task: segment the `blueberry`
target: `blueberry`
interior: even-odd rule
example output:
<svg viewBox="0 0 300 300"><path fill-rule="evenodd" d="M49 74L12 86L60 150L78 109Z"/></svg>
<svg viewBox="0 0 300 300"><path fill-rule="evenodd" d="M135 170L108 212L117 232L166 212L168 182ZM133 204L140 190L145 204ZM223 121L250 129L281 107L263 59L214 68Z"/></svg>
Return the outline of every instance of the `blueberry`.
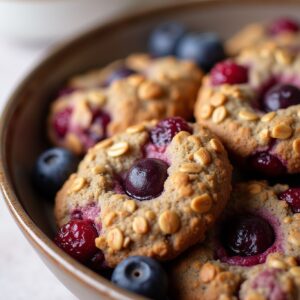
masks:
<svg viewBox="0 0 300 300"><path fill-rule="evenodd" d="M125 189L127 194L132 197L139 200L149 200L154 198L158 196L162 193L164 186L165 181L168 176L167 171L168 167L167 163L159 159L151 158L147 158L138 161L131 167L126 176L125 181Z"/></svg>
<svg viewBox="0 0 300 300"><path fill-rule="evenodd" d="M149 46L148 44L149 51L152 55L157 57L170 55L174 55L176 46L180 39L182 38L186 31L185 27L181 23L173 22L167 22L160 25L154 29L149 38Z"/></svg>
<svg viewBox="0 0 300 300"><path fill-rule="evenodd" d="M136 293L155 300L166 299L167 289L167 278L166 274L158 262L150 258L141 256L133 256L126 259L119 264L115 269L112 275L112 282L123 288Z"/></svg>
<svg viewBox="0 0 300 300"><path fill-rule="evenodd" d="M225 52L222 43L220 39L216 34L207 32L209 33L191 33L184 36L180 41L177 48L176 54L178 58L194 60L198 65L200 67L206 71L208 71L218 62L225 58Z"/></svg>
<svg viewBox="0 0 300 300"><path fill-rule="evenodd" d="M37 160L35 164L33 177L35 185L40 192L45 196L49 197L53 197L70 175L72 173L76 170L78 163L78 158L69 151L65 149L61 148L51 148L40 155Z"/></svg>

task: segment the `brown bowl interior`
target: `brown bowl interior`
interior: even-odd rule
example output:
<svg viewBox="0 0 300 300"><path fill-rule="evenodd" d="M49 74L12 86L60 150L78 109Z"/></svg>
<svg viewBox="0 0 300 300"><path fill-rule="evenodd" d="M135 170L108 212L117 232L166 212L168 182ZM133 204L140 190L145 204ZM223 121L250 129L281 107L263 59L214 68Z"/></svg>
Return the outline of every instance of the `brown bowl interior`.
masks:
<svg viewBox="0 0 300 300"><path fill-rule="evenodd" d="M49 146L45 134L46 116L50 101L57 90L69 76L93 68L105 65L115 59L123 57L133 52L146 50L146 42L148 34L154 26L163 21L172 20L183 22L192 29L202 31L217 31L224 39L238 30L245 24L252 21L271 19L277 16L296 16L300 5L295 1L237 1L209 1L191 2L123 18L98 28L67 44L56 51L41 63L21 84L9 100L1 120L1 162L2 188L9 206L22 229L46 262L54 271L59 278L78 296L87 299L95 299L100 296L104 299L135 299L129 294L121 291L68 257L51 242L55 229L54 220L52 210L53 204L45 201L33 190L31 182L31 170L37 156L41 151Z"/></svg>

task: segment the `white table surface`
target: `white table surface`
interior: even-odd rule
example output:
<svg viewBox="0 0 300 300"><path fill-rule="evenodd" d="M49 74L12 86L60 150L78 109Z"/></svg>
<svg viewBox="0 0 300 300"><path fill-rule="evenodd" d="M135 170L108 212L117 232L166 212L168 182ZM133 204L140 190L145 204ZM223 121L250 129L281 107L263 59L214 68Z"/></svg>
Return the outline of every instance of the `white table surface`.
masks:
<svg viewBox="0 0 300 300"><path fill-rule="evenodd" d="M0 295L0 299L5 300L44 300L48 299L63 300L73 300L77 299L64 287L46 267L24 237L14 221L7 208L1 194L0 199ZM30 47L26 47L10 43L0 39L0 109L1 111L8 96L17 83L24 75L48 50L48 46Z"/></svg>

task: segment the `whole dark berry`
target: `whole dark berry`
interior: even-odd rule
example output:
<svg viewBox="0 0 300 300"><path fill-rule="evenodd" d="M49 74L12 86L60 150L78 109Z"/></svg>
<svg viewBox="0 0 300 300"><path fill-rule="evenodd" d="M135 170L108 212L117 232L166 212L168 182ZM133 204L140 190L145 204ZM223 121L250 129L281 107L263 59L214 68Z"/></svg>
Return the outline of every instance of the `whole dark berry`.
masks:
<svg viewBox="0 0 300 300"><path fill-rule="evenodd" d="M69 151L65 149L61 148L52 148L47 150L40 155L36 161L34 168L33 175L33 179L35 186L44 196L49 197L53 197L72 173L76 171L77 167L79 161L77 157Z"/></svg>
<svg viewBox="0 0 300 300"><path fill-rule="evenodd" d="M148 298L158 300L162 300L166 299L167 293L167 277L164 271L158 262L148 257L138 256L133 256L126 259L119 264L115 269L112 276L112 282L123 288L136 293L144 296Z"/></svg>
<svg viewBox="0 0 300 300"><path fill-rule="evenodd" d="M275 236L273 229L269 223L261 217L253 215L247 214L242 215L237 215L226 221L222 228L221 233L221 239L223 245L230 255L235 256L252 256L256 255L261 254L274 244Z"/></svg>
<svg viewBox="0 0 300 300"><path fill-rule="evenodd" d="M179 41L184 35L186 31L185 27L181 23L173 22L167 22L162 24L161 24L153 30L149 38L148 47L150 52L153 56L158 57L170 55L174 55L176 47Z"/></svg>
<svg viewBox="0 0 300 300"><path fill-rule="evenodd" d="M300 89L297 87L293 85L287 84L278 84L274 86L265 94L265 95L263 99L263 106L264 110L268 112L286 108L290 106L296 105L300 105Z"/></svg>
<svg viewBox="0 0 300 300"><path fill-rule="evenodd" d="M177 57L183 59L187 59L192 60L197 63L197 65L203 69L203 70L208 71L218 62L225 58L225 54L222 42L218 36L214 33L207 32L209 33L191 33L187 34L179 41L178 46L176 52Z"/></svg>
<svg viewBox="0 0 300 300"><path fill-rule="evenodd" d="M276 177L278 177L285 174L286 173L286 169L282 162L275 156L267 152L259 152L249 157L248 162L249 165L251 170L255 172L258 172L259 174L269 178Z"/></svg>
<svg viewBox="0 0 300 300"><path fill-rule="evenodd" d="M148 200L156 197L160 195L163 190L165 181L168 175L167 173L168 165L163 161L159 159L151 158L147 158L138 161L131 167L126 176L125 181L125 189L127 194L132 197L139 200Z"/></svg>

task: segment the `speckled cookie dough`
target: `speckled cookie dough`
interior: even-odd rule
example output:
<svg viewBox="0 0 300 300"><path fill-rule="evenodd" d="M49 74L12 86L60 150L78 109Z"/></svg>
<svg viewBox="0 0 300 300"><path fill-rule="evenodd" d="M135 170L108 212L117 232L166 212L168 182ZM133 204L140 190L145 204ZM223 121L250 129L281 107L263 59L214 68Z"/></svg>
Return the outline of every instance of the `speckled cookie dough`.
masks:
<svg viewBox="0 0 300 300"><path fill-rule="evenodd" d="M52 142L56 145L65 147L79 154L85 153L87 149L105 138L122 131L130 126L146 120L159 119L170 116L180 116L186 119L191 119L196 98L202 77L202 73L193 62L177 60L173 57L158 58L154 59L145 54L136 54L114 63L103 69L97 70L72 78L59 97L52 103L48 124L48 134Z"/></svg>
<svg viewBox="0 0 300 300"><path fill-rule="evenodd" d="M300 125L299 121L300 111L300 97L295 97L297 102L289 104L286 108L279 108L272 111L266 110L264 102L269 91L274 87L286 85L292 85L299 94L300 78L300 55L281 49L265 47L259 50L245 50L234 60L229 61L232 66L218 65L205 79L195 107L195 114L197 122L208 127L218 135L232 153L246 161L246 165L250 166L268 176L300 172ZM233 81L238 79L233 77L224 79L222 73L229 66L239 77L242 69L247 73L242 83L226 83L226 80ZM259 165L258 159L268 159L271 163L263 171ZM240 71L234 71L237 67Z"/></svg>
<svg viewBox="0 0 300 300"><path fill-rule="evenodd" d="M269 45L274 45L288 47L296 49L299 49L300 45L300 37L299 24L297 21L289 19L277 19L269 22L253 23L246 26L227 41L225 45L226 51L229 55L233 56L238 54L242 51L249 48L253 47Z"/></svg>
<svg viewBox="0 0 300 300"><path fill-rule="evenodd" d="M95 241L98 248L102 250L107 264L113 267L125 258L132 255L141 255L153 257L159 260L170 260L192 245L204 239L207 230L223 210L229 196L231 188L231 167L225 150L220 142L209 130L197 125L188 124L179 118L170 118L159 123L155 122L143 123L127 129L124 133L116 135L99 143L90 149L80 165L77 173L72 175L57 195L56 199L55 214L60 227L74 217L94 220L99 232L99 237ZM127 181L129 170L144 158L148 159L153 158L158 159L167 165L167 178L163 181L162 192L149 200L140 201L134 196L128 196ZM170 127L165 130L165 126L171 125L174 130L175 119L177 135L170 137ZM166 144L166 133L170 142ZM178 126L186 130L181 132Z"/></svg>
<svg viewBox="0 0 300 300"><path fill-rule="evenodd" d="M173 261L169 271L174 299L185 299L194 300L198 299L221 300L279 300L286 299L295 300L300 298L300 268L298 260L300 253L300 213L294 213L286 201L278 199L287 191L288 187L284 185L269 186L264 182L250 182L239 184L234 188L227 207L221 221L209 232L207 240L202 245L196 246L177 260ZM245 221L245 214L255 216L268 222L274 233L274 239L263 252L254 255L244 256L230 253L225 241L231 241L230 237L223 236L229 232L226 228L233 228L238 216L243 216L241 220ZM268 230L260 230L258 225L258 235L252 240L261 248L261 243L270 237ZM248 240L240 236L242 240L237 241L236 246L241 250L245 251L246 247L254 247ZM252 222L242 224L241 229L245 235L246 226L250 226L250 230L254 231ZM243 242L246 246L243 249Z"/></svg>

